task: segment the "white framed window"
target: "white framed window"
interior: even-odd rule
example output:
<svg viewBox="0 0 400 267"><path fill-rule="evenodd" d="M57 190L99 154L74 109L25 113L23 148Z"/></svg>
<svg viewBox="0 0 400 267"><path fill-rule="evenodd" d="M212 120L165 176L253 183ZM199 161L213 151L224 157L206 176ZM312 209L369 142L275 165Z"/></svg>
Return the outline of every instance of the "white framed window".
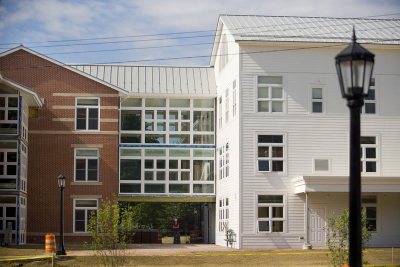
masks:
<svg viewBox="0 0 400 267"><path fill-rule="evenodd" d="M73 215L74 224L73 222L74 228L74 232L88 232L88 227L90 220L92 216L97 216L98 203L98 199L74 199L74 217Z"/></svg>
<svg viewBox="0 0 400 267"><path fill-rule="evenodd" d="M18 122L19 113L18 115L19 104L19 96L15 94L8 95L2 94L0 94L0 134L17 134Z"/></svg>
<svg viewBox="0 0 400 267"><path fill-rule="evenodd" d="M98 181L99 175L99 153L98 149L85 149L75 148L75 181L88 181L86 182L94 181Z"/></svg>
<svg viewBox="0 0 400 267"><path fill-rule="evenodd" d="M230 108L229 99L229 89L230 88L226 89L225 94L225 122L226 124L229 120L229 112Z"/></svg>
<svg viewBox="0 0 400 267"><path fill-rule="evenodd" d="M76 130L99 130L100 112L100 102L99 98L76 98Z"/></svg>
<svg viewBox="0 0 400 267"><path fill-rule="evenodd" d="M362 108L362 113L365 114L376 114L376 95L375 78L371 78L369 91L368 98L367 96L364 100L364 104Z"/></svg>
<svg viewBox="0 0 400 267"><path fill-rule="evenodd" d="M321 87L315 87L311 88L311 109L312 113L323 113L324 111L323 89L322 87Z"/></svg>
<svg viewBox="0 0 400 267"><path fill-rule="evenodd" d="M362 136L361 139L361 172L366 173L376 173L377 171L377 140L376 136Z"/></svg>
<svg viewBox="0 0 400 267"><path fill-rule="evenodd" d="M235 117L237 112L237 95L236 80L234 80L232 86L233 90L232 95L232 116Z"/></svg>
<svg viewBox="0 0 400 267"><path fill-rule="evenodd" d="M313 168L314 172L329 172L330 168L330 161L327 159L314 159L313 162Z"/></svg>
<svg viewBox="0 0 400 267"><path fill-rule="evenodd" d="M364 210L365 208L366 215L367 227L368 231L375 232L377 231L377 196L375 195L364 195L361 197L362 207Z"/></svg>
<svg viewBox="0 0 400 267"><path fill-rule="evenodd" d="M219 232L226 232L229 228L229 198L221 198L219 201L219 218L218 216L219 222L219 226L218 228Z"/></svg>
<svg viewBox="0 0 400 267"><path fill-rule="evenodd" d="M229 177L229 143L227 143L219 149L219 179L222 179L226 177Z"/></svg>
<svg viewBox="0 0 400 267"><path fill-rule="evenodd" d="M284 208L285 210L284 199L284 195L257 195L257 232L270 232L268 233L277 232L284 232L285 215Z"/></svg>
<svg viewBox="0 0 400 267"><path fill-rule="evenodd" d="M282 81L282 76L257 76L257 112L280 113L284 113L284 95Z"/></svg>
<svg viewBox="0 0 400 267"><path fill-rule="evenodd" d="M13 141L0 141L0 190L10 190L17 189L17 177L18 167L17 165L18 159L17 142Z"/></svg>
<svg viewBox="0 0 400 267"><path fill-rule="evenodd" d="M284 135L265 135L261 134L257 136L257 168L258 172L284 172Z"/></svg>

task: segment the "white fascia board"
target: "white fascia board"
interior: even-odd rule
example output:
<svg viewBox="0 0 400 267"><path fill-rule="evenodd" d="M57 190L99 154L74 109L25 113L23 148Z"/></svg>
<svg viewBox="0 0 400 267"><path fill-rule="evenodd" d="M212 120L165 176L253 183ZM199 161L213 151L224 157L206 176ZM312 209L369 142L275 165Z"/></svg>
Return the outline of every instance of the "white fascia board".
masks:
<svg viewBox="0 0 400 267"><path fill-rule="evenodd" d="M22 45L19 46L4 52L0 54L0 58L19 50L23 50L34 55L46 60L52 63L62 67L66 69L76 73L80 75L95 81L106 86L111 88L117 91L121 94L124 95L128 94L128 91L103 81L97 78L76 69L64 63L58 61L54 59L48 57L28 48Z"/></svg>
<svg viewBox="0 0 400 267"><path fill-rule="evenodd" d="M221 39L223 23L222 21L222 17L220 14L218 21L216 29L214 41L211 55L210 60L210 66L212 67L215 65L216 57L218 50L219 44Z"/></svg>
<svg viewBox="0 0 400 267"><path fill-rule="evenodd" d="M43 102L36 93L29 88L24 86L4 77L0 74L0 83L3 84L4 84L14 89L26 94L27 96L32 98L33 99L32 103L33 102L30 106L33 106L42 107L43 103Z"/></svg>

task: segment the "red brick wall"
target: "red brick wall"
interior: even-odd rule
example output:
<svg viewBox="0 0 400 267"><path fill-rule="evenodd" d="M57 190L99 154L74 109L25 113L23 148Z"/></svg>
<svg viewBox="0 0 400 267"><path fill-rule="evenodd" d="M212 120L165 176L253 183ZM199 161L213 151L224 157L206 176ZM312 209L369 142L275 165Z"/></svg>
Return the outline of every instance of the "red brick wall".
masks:
<svg viewBox="0 0 400 267"><path fill-rule="evenodd" d="M82 240L82 237L73 237L73 200L70 195L100 195L104 198L118 194L118 128L118 122L101 122L100 131L114 131L110 134L83 134L74 132L75 122L68 122L53 121L53 119L66 118L74 118L76 109L53 109L53 106L75 106L75 96L53 96L53 93L61 93L76 94L87 93L95 95L103 94L114 95L114 97L104 96L100 97L100 107L109 107L101 110L100 115L101 119L118 119L118 107L119 103L118 92L110 88L90 79L23 50L20 50L0 58L0 70L2 75L34 90L40 97L44 98L44 106L39 110L38 118L29 119L28 172L28 215L27 222L28 242L41 241L46 232L59 233L59 191L56 178L60 173L67 177L67 184L65 190L65 225L66 241L73 240ZM99 180L103 185L72 185L74 174L74 149L71 144L98 144L103 146L99 148ZM52 131L51 135L40 131Z"/></svg>

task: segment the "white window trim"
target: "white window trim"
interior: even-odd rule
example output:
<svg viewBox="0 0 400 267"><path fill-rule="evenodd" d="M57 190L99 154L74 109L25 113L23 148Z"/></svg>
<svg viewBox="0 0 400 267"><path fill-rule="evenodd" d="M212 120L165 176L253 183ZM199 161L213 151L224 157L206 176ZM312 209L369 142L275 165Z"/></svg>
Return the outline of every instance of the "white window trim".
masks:
<svg viewBox="0 0 400 267"><path fill-rule="evenodd" d="M255 85L255 106L254 104L255 109L255 113L262 114L275 114L273 115L286 114L287 112L287 95L285 89L285 76L281 74L277 73L278 74L264 74L266 73L262 74L255 75L254 83ZM258 88L259 86L258 81L258 77L263 77L265 76L278 76L282 77L282 84L261 84L263 88L264 87L268 87L269 89L269 98L258 98ZM280 99L275 99L271 98L272 92L272 87L281 87L282 89L282 98ZM271 102L275 100L283 102L282 107L282 112L272 112L272 106ZM258 102L261 101L269 101L269 110L268 112L262 111L258 111Z"/></svg>
<svg viewBox="0 0 400 267"><path fill-rule="evenodd" d="M254 229L256 234L259 235L266 235L264 234L273 235L278 235L282 234L287 233L287 220L288 216L287 199L287 194L282 192L256 192L255 195L255 229ZM282 202L283 210L283 218L276 221L283 221L283 231L281 232L272 232L272 227L270 224L270 231L259 231L259 227L258 220L259 222L258 215L258 206L259 208L258 197L260 195L273 195L282 196L283 198L283 204ZM265 219L260 220L263 221L271 221L273 220ZM279 203L274 203L277 204Z"/></svg>
<svg viewBox="0 0 400 267"><path fill-rule="evenodd" d="M255 132L254 139L254 148L255 154L254 152L255 171L255 175L262 176L268 175L275 176L282 176L286 174L287 172L287 141L287 133L265 132ZM258 136L261 135L279 135L283 136L283 170L282 172L272 171L272 168L270 168L270 171L259 171L258 168L258 158L259 160L258 153Z"/></svg>
<svg viewBox="0 0 400 267"><path fill-rule="evenodd" d="M73 232L76 233L88 233L87 224L90 223L86 220L88 220L88 214L89 213L85 212L85 230L84 232L80 231L76 231L75 228L75 219L76 201L79 200L95 200L96 202L96 208L89 207L80 207L77 209L84 209L85 211L90 210L94 210L98 211L99 205L99 199L80 198L79 198L77 198L73 200Z"/></svg>
<svg viewBox="0 0 400 267"><path fill-rule="evenodd" d="M371 89L375 90L375 99L373 100L368 100L366 97L364 100L364 104L361 109L361 114L368 116L374 116L379 115L378 108L378 96L377 83L378 79L375 78L377 77L371 77L376 80L374 86L370 86L370 90ZM365 110L366 106L365 104L367 103L374 103L375 105L375 113L366 113Z"/></svg>
<svg viewBox="0 0 400 267"><path fill-rule="evenodd" d="M310 108L310 114L317 115L322 115L326 114L326 107L327 103L326 98L326 92L325 85L321 84L311 84L309 92ZM315 88L321 88L322 92L322 98L320 99L313 99L312 92L312 90ZM321 102L322 104L322 112L314 112L313 109L313 103L316 102Z"/></svg>
<svg viewBox="0 0 400 267"><path fill-rule="evenodd" d="M360 136L362 137L375 137L376 144L361 144L361 148L363 152L361 160L362 170L364 170L360 173L365 176L375 176L380 174L380 155L381 141L380 134L369 133L365 133ZM376 156L375 160L376 164L376 172L366 172L366 163L365 165L366 160L365 155L366 157L365 148L367 147L372 147L376 149Z"/></svg>
<svg viewBox="0 0 400 267"><path fill-rule="evenodd" d="M91 183L95 182L93 183L99 182L100 178L100 160L99 149L93 148L74 148L74 182L83 183L87 183L85 182ZM88 159L97 159L97 179L95 180L88 180L88 169L87 167L85 171L85 180L76 180L76 160L79 159L85 159L86 161L86 165L88 168L87 160ZM91 156L77 156L77 150L96 150L97 152L97 157Z"/></svg>
<svg viewBox="0 0 400 267"><path fill-rule="evenodd" d="M75 100L75 112L74 116L75 128L76 131L93 131L95 132L100 131L101 105L100 101L100 97L76 97ZM88 113L88 108L93 108L96 106L78 106L77 101L78 103L78 99L97 99L98 103L97 107L98 109L98 122L97 129L88 129L89 122ZM86 108L86 116L87 114L86 123L86 129L77 129L77 109L79 108Z"/></svg>

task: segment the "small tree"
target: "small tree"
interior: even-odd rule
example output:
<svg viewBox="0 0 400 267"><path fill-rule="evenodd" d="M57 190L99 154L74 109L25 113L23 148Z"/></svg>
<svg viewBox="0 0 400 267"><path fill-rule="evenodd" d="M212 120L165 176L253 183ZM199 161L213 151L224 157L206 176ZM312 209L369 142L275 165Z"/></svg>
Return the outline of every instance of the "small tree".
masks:
<svg viewBox="0 0 400 267"><path fill-rule="evenodd" d="M329 257L331 265L336 267L346 265L348 264L348 244L349 230L348 226L349 220L349 212L347 208L343 213L338 216L334 215L328 218L327 227L327 232L328 236L327 245L330 251ZM368 231L367 226L366 212L363 209L362 214L362 252L366 247L366 243L370 240L371 236L371 232Z"/></svg>
<svg viewBox="0 0 400 267"><path fill-rule="evenodd" d="M88 245L90 249L94 250L95 254L99 259L103 266L123 266L126 260L125 256L126 242L128 234L130 234L133 227L132 216L131 217L132 212L130 208L121 210L116 199L110 200L107 199L102 202L100 207L97 211L97 217L95 213L91 214L88 227L88 230L92 238L92 242Z"/></svg>

